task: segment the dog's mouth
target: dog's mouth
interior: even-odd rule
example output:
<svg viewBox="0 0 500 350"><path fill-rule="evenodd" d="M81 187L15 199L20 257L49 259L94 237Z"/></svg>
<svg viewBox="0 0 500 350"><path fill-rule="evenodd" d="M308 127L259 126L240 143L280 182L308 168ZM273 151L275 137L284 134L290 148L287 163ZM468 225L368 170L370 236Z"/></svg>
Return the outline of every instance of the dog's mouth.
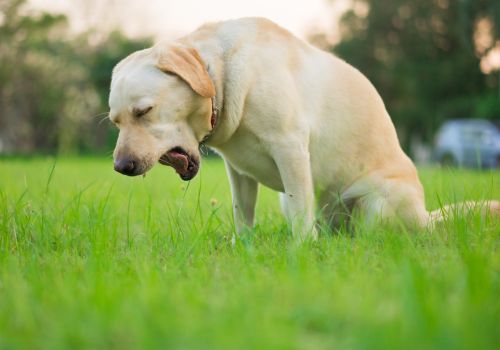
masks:
<svg viewBox="0 0 500 350"><path fill-rule="evenodd" d="M163 165L167 165L173 167L182 179L186 181L190 180L195 177L199 169L199 160L188 153L181 147L175 147L164 154L159 158L159 163Z"/></svg>

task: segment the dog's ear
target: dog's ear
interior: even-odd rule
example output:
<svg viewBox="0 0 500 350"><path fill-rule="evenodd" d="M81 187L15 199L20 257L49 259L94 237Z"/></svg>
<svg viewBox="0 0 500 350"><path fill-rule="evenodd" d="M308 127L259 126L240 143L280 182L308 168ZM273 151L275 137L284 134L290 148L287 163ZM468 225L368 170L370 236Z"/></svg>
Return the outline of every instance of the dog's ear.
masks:
<svg viewBox="0 0 500 350"><path fill-rule="evenodd" d="M215 88L205 67L203 61L198 52L195 48L179 46L170 46L166 49L161 51L158 60L157 67L165 73L172 73L178 76L182 79L198 94L207 98L215 96Z"/></svg>

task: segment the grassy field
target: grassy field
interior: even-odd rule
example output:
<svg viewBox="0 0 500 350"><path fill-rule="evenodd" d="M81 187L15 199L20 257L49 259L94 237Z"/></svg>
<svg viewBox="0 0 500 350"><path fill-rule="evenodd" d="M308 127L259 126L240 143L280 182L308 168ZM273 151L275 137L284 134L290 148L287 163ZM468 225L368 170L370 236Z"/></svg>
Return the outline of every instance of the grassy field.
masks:
<svg viewBox="0 0 500 350"><path fill-rule="evenodd" d="M170 168L157 167L144 178L127 178L112 171L111 161L102 159L36 159L0 159L0 348L67 349L88 348L136 349L151 348L207 349L275 348L280 349L377 349L495 349L500 344L500 283L499 224L474 213L447 222L437 232L413 234L383 230L333 234L323 232L317 242L295 247L280 212L276 193L263 189L260 194L256 230L240 237L232 244L233 232L229 189L222 162L215 160L205 161L198 177L189 184L181 181ZM500 198L500 173L420 169L429 208L464 199Z"/></svg>

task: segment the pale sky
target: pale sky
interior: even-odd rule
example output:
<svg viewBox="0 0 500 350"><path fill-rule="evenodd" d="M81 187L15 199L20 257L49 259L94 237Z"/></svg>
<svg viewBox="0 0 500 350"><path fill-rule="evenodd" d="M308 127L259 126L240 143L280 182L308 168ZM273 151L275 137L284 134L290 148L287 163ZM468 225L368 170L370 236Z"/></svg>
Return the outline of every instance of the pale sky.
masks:
<svg viewBox="0 0 500 350"><path fill-rule="evenodd" d="M71 20L72 29L77 32L83 31L93 27L108 29L115 27L119 28L130 36L151 35L157 39L174 38L192 31L205 22L251 16L262 16L271 19L304 39L310 31L320 30L327 33L331 40L335 40L337 32L336 24L339 17L350 5L351 0L212 0L205 1L197 0L66 0L29 0L31 8L67 13Z"/></svg>

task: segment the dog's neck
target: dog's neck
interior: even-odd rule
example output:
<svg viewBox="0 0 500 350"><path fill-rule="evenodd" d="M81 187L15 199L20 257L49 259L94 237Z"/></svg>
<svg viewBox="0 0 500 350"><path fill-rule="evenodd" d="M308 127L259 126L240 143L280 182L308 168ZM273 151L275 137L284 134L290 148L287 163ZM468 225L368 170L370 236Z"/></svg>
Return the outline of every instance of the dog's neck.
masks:
<svg viewBox="0 0 500 350"><path fill-rule="evenodd" d="M212 107L212 113L211 120L215 115L215 122L211 132L204 138L203 143L210 147L217 149L228 141L238 127L240 121L239 118L231 118L226 109L226 98L225 81L227 72L225 70L225 52L219 44L213 43L212 47L215 46L221 48L218 50L204 50L204 47L198 42L189 40L188 44L198 49L201 57L207 68L207 71L215 88L215 97L211 99Z"/></svg>

